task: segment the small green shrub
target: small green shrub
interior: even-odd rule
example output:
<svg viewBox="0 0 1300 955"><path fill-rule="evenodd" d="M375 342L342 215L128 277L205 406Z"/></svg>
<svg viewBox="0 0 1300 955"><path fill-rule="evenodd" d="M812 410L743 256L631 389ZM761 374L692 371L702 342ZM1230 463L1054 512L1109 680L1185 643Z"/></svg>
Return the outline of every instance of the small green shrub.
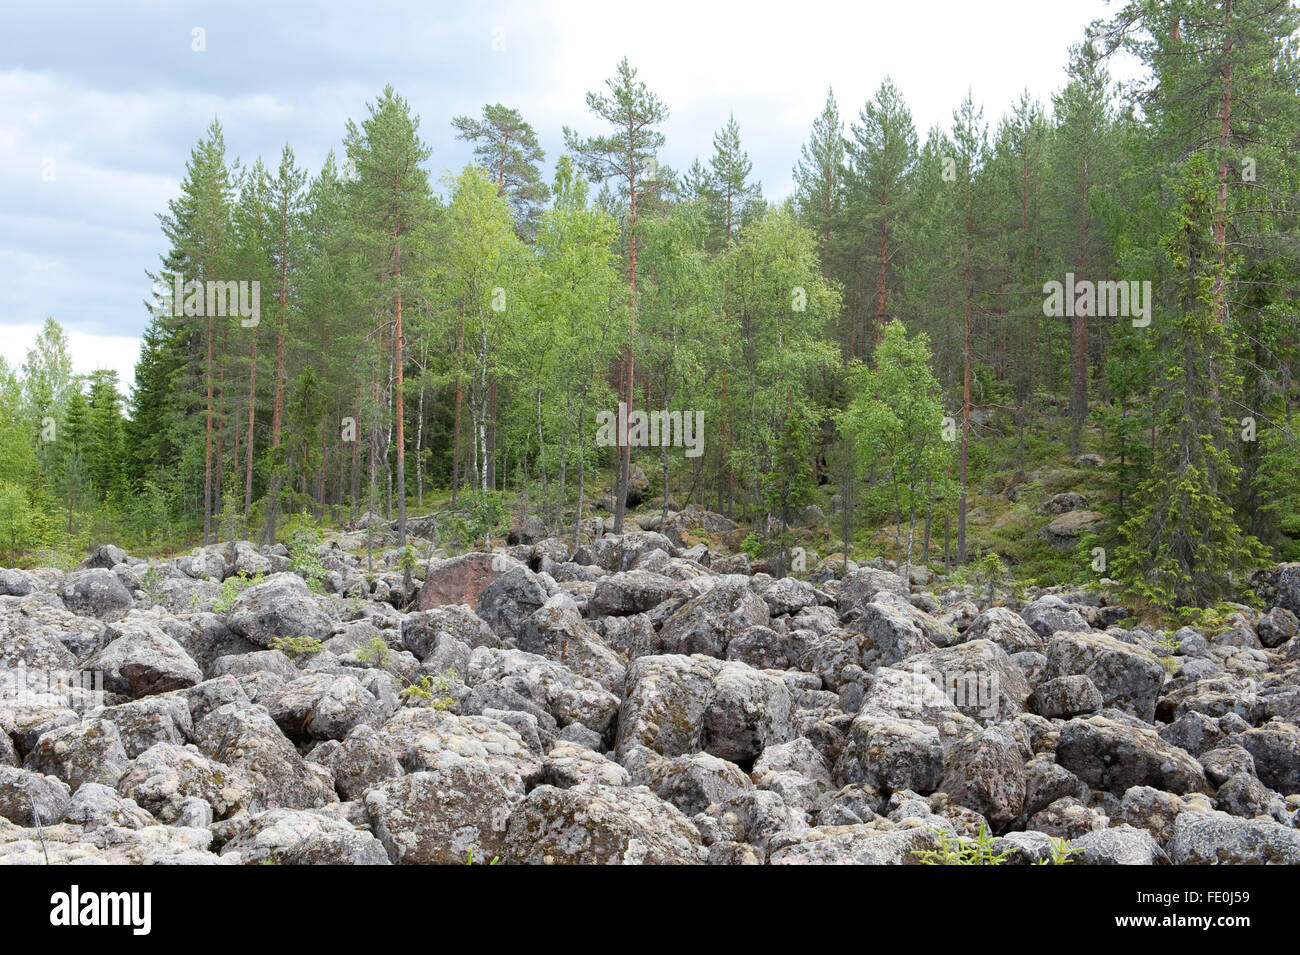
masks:
<svg viewBox="0 0 1300 955"><path fill-rule="evenodd" d="M222 583L220 591L212 606L212 613L222 614L229 612L241 592L253 583L253 578L242 573L228 578Z"/></svg>
<svg viewBox="0 0 1300 955"><path fill-rule="evenodd" d="M1066 837L1053 837L1050 841L1050 858L1038 860L1035 865L1063 865L1074 864L1072 856L1083 851L1083 846L1072 846Z"/></svg>
<svg viewBox="0 0 1300 955"><path fill-rule="evenodd" d="M412 701L427 702L433 709L446 710L455 707L457 701L451 694L451 687L455 679L454 673L449 669L435 677L425 674L421 675L419 681L410 685L398 694Z"/></svg>
<svg viewBox="0 0 1300 955"><path fill-rule="evenodd" d="M982 822L980 829L974 840L936 829L934 830L941 844L937 850L913 850L912 854L918 857L923 865L1001 865L1010 854L1012 850L996 853L992 849L994 839Z"/></svg>
<svg viewBox="0 0 1300 955"><path fill-rule="evenodd" d="M278 637L272 640L269 645L270 649L279 650L295 660L313 655L323 650L324 646L320 640L305 636L295 637Z"/></svg>
<svg viewBox="0 0 1300 955"><path fill-rule="evenodd" d="M387 667L391 659L391 651L385 642L379 637L374 637L370 642L354 651L355 655L364 662L380 667Z"/></svg>

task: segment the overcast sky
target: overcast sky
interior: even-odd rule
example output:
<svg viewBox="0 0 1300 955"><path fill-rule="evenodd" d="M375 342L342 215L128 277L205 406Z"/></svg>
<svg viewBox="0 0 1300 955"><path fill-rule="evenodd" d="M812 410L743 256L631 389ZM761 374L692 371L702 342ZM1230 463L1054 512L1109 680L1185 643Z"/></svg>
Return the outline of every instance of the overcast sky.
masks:
<svg viewBox="0 0 1300 955"><path fill-rule="evenodd" d="M953 109L970 88L991 128L1025 88L1046 105L1064 80L1067 51L1093 19L1114 12L1104 0L940 0L781 3L650 0L644 3L585 3L538 0L478 4L379 0L343 3L135 0L0 0L0 353L14 366L22 361L45 315L53 315L69 333L76 371L111 366L128 386L147 314L148 278L166 247L155 217L177 193L189 150L214 115L221 118L231 159L276 161L286 139L303 166L316 171L331 147L338 149L347 118L364 118L367 104L390 81L420 115L435 179L470 160L470 148L454 139L449 119L495 101L518 108L537 130L551 169L567 124L584 135L601 129L585 109L585 91L599 89L624 54L670 109L663 160L679 170L711 152L711 136L733 111L767 198L781 199L792 191L791 168L832 85L843 117L851 121L887 74L902 89L921 137L932 124L948 127ZM201 29L204 50L196 51L195 29Z"/></svg>

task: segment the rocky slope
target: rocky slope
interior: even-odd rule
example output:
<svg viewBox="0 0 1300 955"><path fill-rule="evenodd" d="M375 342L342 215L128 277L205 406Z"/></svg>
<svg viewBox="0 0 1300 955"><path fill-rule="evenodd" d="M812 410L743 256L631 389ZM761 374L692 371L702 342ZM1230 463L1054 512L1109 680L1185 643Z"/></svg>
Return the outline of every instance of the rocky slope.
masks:
<svg viewBox="0 0 1300 955"><path fill-rule="evenodd" d="M994 606L915 567L908 585L886 565L856 567L842 580L820 567L808 581L747 573L748 563L648 531L572 546L555 538L433 562L412 601L394 550L382 552L384 570L367 579L355 536L331 539L319 551L324 576L316 588L289 569L288 551L235 542L152 564L103 546L73 572L0 570L0 863L446 863L919 864L919 854L989 831L1008 865L1043 861L1067 838L1076 864L1300 863L1300 564L1282 565L1257 580L1268 613L1242 608L1215 634L1120 629L1127 611L1090 592L1033 593L1026 605L1002 594Z"/></svg>

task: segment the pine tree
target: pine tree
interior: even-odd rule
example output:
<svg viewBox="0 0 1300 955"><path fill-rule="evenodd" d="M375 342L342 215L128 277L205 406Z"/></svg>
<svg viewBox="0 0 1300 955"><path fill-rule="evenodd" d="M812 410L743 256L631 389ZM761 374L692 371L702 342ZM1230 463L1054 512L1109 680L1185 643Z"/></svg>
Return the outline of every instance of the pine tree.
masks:
<svg viewBox="0 0 1300 955"><path fill-rule="evenodd" d="M846 145L841 121L833 92L829 87L824 110L814 122L809 142L801 147L801 158L794 168L793 177L796 184L796 206L802 223L813 230L818 237L823 278L829 278L831 270L833 228L840 216L844 195Z"/></svg>
<svg viewBox="0 0 1300 955"><path fill-rule="evenodd" d="M530 240L535 236L538 218L549 196L549 190L541 175L539 166L546 158L532 126L524 121L519 111L498 103L483 106L481 119L459 115L451 120L458 138L475 144L474 154L477 164L486 171L502 196L506 197L515 213L517 231L521 239Z"/></svg>
<svg viewBox="0 0 1300 955"><path fill-rule="evenodd" d="M643 200L653 195L658 188L657 154L664 144L664 135L657 129L668 117L667 107L647 87L624 57L618 65L615 77L606 81L608 94L589 92L586 98L588 110L615 128L613 134L582 138L566 126L564 132L566 145L586 172L596 181L612 179L618 182L621 196L628 202L624 230L628 246L628 336L622 371L622 392L630 415L634 405L635 362L634 357L637 304L636 281L638 211ZM621 535L626 511L630 458L630 444L622 440L615 497L614 532Z"/></svg>
<svg viewBox="0 0 1300 955"><path fill-rule="evenodd" d="M906 216L918 150L915 129L900 92L887 77L873 100L865 104L860 114L861 125L852 125L847 149L850 165L845 210L863 261L871 260L875 292L870 308L871 330L868 335L859 330L861 319L855 316L851 320L853 330L852 341L862 343L850 351L865 351L867 345L874 342L890 320L890 291L899 287L901 267L898 239L899 223Z"/></svg>
<svg viewBox="0 0 1300 955"><path fill-rule="evenodd" d="M370 116L359 127L349 121L346 143L348 155L357 172L355 187L357 208L375 276L392 307L392 329L378 328L380 341L391 337L394 409L399 547L406 545L406 486L404 373L406 357L403 323L403 295L411 299L427 248L427 241L435 209L427 171L422 166L432 151L418 136L419 120L412 115L408 105L389 84L377 102L369 106Z"/></svg>
<svg viewBox="0 0 1300 955"><path fill-rule="evenodd" d="M224 133L216 118L191 152L179 198L168 202L168 212L158 218L172 249L163 259L162 281L169 286L176 275L186 282L206 283L227 280L233 248L232 172L225 159ZM217 398L217 317L202 288L192 296L186 289L181 302L170 301L170 317L179 324L196 317L201 318L203 357L201 381L204 395L203 510L204 543L211 541L214 492L220 494L219 469L220 446L217 439L219 409Z"/></svg>

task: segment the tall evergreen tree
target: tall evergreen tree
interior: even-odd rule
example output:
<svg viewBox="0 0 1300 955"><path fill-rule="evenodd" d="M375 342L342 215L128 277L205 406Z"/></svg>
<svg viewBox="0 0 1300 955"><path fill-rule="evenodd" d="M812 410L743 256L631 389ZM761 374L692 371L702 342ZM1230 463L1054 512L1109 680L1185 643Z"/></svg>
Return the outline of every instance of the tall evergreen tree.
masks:
<svg viewBox="0 0 1300 955"><path fill-rule="evenodd" d="M613 179L619 184L620 194L627 204L624 231L628 247L628 340L623 363L621 390L630 415L634 404L634 353L637 305L636 280L638 211L643 200L653 195L659 187L657 155L664 142L664 135L657 129L668 117L668 109L637 75L624 56L618 65L615 76L606 82L608 94L589 92L586 98L588 110L614 128L611 134L582 138L566 126L564 132L566 146L593 180ZM622 533L626 508L630 462L630 444L622 439L615 498L614 533Z"/></svg>

